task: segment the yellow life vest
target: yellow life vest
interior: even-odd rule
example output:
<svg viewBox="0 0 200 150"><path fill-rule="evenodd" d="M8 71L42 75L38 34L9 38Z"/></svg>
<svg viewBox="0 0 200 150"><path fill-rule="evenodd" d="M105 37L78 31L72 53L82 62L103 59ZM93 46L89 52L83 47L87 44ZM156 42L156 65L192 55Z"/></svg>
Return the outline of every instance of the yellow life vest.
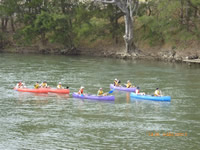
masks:
<svg viewBox="0 0 200 150"><path fill-rule="evenodd" d="M99 90L97 94L99 96L103 95L103 91L101 90Z"/></svg>
<svg viewBox="0 0 200 150"><path fill-rule="evenodd" d="M38 89L39 88L39 84L37 82L34 86L35 89Z"/></svg>
<svg viewBox="0 0 200 150"><path fill-rule="evenodd" d="M132 87L132 84L131 83L127 83L126 87L127 85L127 89L128 88Z"/></svg>
<svg viewBox="0 0 200 150"><path fill-rule="evenodd" d="M161 91L157 90L154 92L154 96L160 96L160 92Z"/></svg>
<svg viewBox="0 0 200 150"><path fill-rule="evenodd" d="M42 87L47 87L47 83L42 83Z"/></svg>
<svg viewBox="0 0 200 150"><path fill-rule="evenodd" d="M118 86L119 85L118 81L115 80L114 82L114 86Z"/></svg>
<svg viewBox="0 0 200 150"><path fill-rule="evenodd" d="M60 85L57 85L58 90L59 89L62 89L62 85L58 84Z"/></svg>

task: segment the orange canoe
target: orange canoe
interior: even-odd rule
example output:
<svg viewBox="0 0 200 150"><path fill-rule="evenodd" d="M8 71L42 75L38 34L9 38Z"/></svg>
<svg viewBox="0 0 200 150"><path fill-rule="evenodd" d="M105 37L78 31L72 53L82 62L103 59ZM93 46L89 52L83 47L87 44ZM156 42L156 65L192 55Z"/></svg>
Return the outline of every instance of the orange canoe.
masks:
<svg viewBox="0 0 200 150"><path fill-rule="evenodd" d="M65 94L69 94L70 90L68 89L50 89L52 88L48 89L48 92L54 93Z"/></svg>

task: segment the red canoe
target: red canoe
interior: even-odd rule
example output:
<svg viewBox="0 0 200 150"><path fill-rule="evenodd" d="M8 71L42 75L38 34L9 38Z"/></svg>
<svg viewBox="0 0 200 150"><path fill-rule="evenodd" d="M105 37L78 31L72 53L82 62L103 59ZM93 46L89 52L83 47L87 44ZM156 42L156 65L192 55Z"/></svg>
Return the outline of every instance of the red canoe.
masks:
<svg viewBox="0 0 200 150"><path fill-rule="evenodd" d="M26 92L39 93L48 93L48 89L44 88L35 89L23 88L14 88L14 90L21 92Z"/></svg>
<svg viewBox="0 0 200 150"><path fill-rule="evenodd" d="M68 89L50 89L52 88L48 89L48 92L54 93L65 94L69 94L70 90Z"/></svg>

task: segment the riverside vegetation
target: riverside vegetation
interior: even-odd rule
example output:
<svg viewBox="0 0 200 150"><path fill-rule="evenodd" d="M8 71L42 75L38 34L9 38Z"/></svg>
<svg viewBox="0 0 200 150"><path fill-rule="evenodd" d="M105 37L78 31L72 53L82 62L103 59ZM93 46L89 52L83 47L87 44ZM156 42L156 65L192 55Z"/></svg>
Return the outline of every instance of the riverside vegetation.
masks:
<svg viewBox="0 0 200 150"><path fill-rule="evenodd" d="M133 0L131 1L139 1L137 11L133 11L133 32L134 42L137 48L133 55L126 54L124 40L123 38L125 25L124 22L124 12L121 11L117 5L112 4L98 3L92 0L80 1L82 0L1 0L0 5L0 19L1 23L0 38L0 47L1 51L12 52L29 52L48 53L71 54L79 54L105 56L120 57L138 57L174 60L182 61L185 57L197 59L200 55L200 0L147 0L143 1Z"/></svg>

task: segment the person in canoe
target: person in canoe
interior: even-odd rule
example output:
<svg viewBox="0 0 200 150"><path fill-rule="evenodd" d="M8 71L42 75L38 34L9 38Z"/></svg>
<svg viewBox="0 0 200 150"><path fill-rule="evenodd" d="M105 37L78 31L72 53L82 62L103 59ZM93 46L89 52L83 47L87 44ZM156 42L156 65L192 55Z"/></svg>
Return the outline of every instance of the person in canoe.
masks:
<svg viewBox="0 0 200 150"><path fill-rule="evenodd" d="M160 92L159 88L156 88L155 93L154 91L154 96L163 96L161 94L161 90Z"/></svg>
<svg viewBox="0 0 200 150"><path fill-rule="evenodd" d="M34 86L35 89L39 89L40 87L39 82L36 82Z"/></svg>
<svg viewBox="0 0 200 150"><path fill-rule="evenodd" d="M62 87L62 83L60 81L58 85L57 84L57 89L65 89Z"/></svg>
<svg viewBox="0 0 200 150"><path fill-rule="evenodd" d="M138 95L145 95L145 93L144 92L140 92L140 88L138 87L137 86L135 93Z"/></svg>
<svg viewBox="0 0 200 150"><path fill-rule="evenodd" d="M84 92L84 88L85 87L81 86L78 92L79 95L84 95L83 92Z"/></svg>
<svg viewBox="0 0 200 150"><path fill-rule="evenodd" d="M43 81L40 86L42 87L40 88L48 88L47 83L46 81Z"/></svg>
<svg viewBox="0 0 200 150"><path fill-rule="evenodd" d="M121 81L116 78L114 81L114 86L115 86L119 87L121 82Z"/></svg>
<svg viewBox="0 0 200 150"><path fill-rule="evenodd" d="M22 81L19 81L19 83L17 83L16 88L26 88L25 83L22 83Z"/></svg>
<svg viewBox="0 0 200 150"><path fill-rule="evenodd" d="M129 81L131 80L128 80L126 86L127 88L131 88L132 86L131 82Z"/></svg>
<svg viewBox="0 0 200 150"><path fill-rule="evenodd" d="M105 95L102 88L100 88L97 93L97 96L106 96L107 94L105 92Z"/></svg>

